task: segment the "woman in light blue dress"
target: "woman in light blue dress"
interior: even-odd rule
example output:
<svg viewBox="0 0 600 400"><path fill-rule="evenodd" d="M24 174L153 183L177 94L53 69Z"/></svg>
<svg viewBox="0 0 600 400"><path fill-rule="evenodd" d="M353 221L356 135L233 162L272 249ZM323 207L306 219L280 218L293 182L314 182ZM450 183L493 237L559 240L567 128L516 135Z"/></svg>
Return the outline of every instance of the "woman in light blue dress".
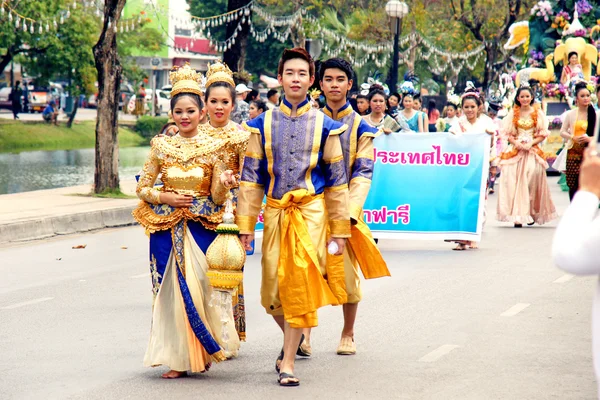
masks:
<svg viewBox="0 0 600 400"><path fill-rule="evenodd" d="M420 111L413 110L413 95L409 93L405 93L402 100L403 110L398 113L397 120L405 123L409 126L410 130L416 132L425 132L424 126L424 122Z"/></svg>

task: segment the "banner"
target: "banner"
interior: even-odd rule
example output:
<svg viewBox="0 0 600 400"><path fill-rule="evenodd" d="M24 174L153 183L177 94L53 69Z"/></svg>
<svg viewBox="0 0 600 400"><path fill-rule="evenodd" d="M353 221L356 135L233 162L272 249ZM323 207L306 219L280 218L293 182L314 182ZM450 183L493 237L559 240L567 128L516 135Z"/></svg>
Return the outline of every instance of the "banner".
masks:
<svg viewBox="0 0 600 400"><path fill-rule="evenodd" d="M480 241L483 223L487 180L489 172L490 136L484 133L457 136L446 133L394 133L389 135L382 135L374 140L374 151L375 165L372 186L364 207L364 218L376 238L397 239L422 239L427 240L454 239Z"/></svg>

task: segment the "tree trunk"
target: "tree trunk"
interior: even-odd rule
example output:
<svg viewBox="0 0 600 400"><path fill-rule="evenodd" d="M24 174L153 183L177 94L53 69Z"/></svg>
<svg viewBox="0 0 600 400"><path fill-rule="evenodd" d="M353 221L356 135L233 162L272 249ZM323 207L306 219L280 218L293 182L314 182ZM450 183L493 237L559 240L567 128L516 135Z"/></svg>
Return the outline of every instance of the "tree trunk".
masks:
<svg viewBox="0 0 600 400"><path fill-rule="evenodd" d="M118 23L126 0L106 0L104 4L104 26L98 42L93 49L98 78L98 90L95 159L94 190L96 194L111 190L119 189L118 159L118 98L122 69L118 57L115 27Z"/></svg>
<svg viewBox="0 0 600 400"><path fill-rule="evenodd" d="M9 52L8 52L1 58L0 59L0 73L2 73L11 62L13 59L13 54Z"/></svg>
<svg viewBox="0 0 600 400"><path fill-rule="evenodd" d="M244 70L248 37L250 33L250 26L249 22L252 15L245 16L241 17L246 19L246 23L242 24L242 29L235 40L235 44L232 45L231 48L225 51L223 58L224 63L234 72L236 72ZM235 10L245 6L250 3L250 0L228 0L228 11ZM235 20L226 24L226 38L230 38L235 32L240 21L241 20Z"/></svg>
<svg viewBox="0 0 600 400"><path fill-rule="evenodd" d="M79 103L79 99L80 98L76 97L74 102L74 106L73 110L69 116L69 119L66 126L68 127L66 128L72 128L72 125L75 118L76 113L77 113Z"/></svg>
<svg viewBox="0 0 600 400"><path fill-rule="evenodd" d="M487 42L489 41L484 42L484 46L486 54L485 69L484 79L482 84L485 89L487 89L491 83L497 79L499 75L499 71L496 65L497 60L499 55L501 54L498 41L494 40L495 41Z"/></svg>
<svg viewBox="0 0 600 400"><path fill-rule="evenodd" d="M306 44L306 38L304 32L305 31L301 28L302 22L302 18L300 18L298 22L299 26L295 26L295 25L291 27L290 28L291 35L290 35L294 48L299 47L305 48Z"/></svg>
<svg viewBox="0 0 600 400"><path fill-rule="evenodd" d="M420 43L419 36L416 35L416 25L415 21L412 21L411 28L411 34L412 36L409 43L410 49L409 54L409 58L406 62L409 71L411 71L416 74L415 68L416 66L416 62L417 48Z"/></svg>
<svg viewBox="0 0 600 400"><path fill-rule="evenodd" d="M305 48L306 46L306 37L304 33L304 29L302 29L303 19L301 15L298 20L297 25L290 26L290 37L292 41L294 48L298 47ZM304 0L294 0L294 13L304 6Z"/></svg>

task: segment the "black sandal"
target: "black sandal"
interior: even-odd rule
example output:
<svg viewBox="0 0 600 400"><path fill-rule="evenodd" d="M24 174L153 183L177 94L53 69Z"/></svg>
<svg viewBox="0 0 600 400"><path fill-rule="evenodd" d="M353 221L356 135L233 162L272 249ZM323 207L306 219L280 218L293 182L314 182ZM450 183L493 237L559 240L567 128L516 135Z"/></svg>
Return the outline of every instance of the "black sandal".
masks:
<svg viewBox="0 0 600 400"><path fill-rule="evenodd" d="M284 352L283 347L282 349L277 359L276 358L276 363L275 368L278 374L280 371L280 361L281 363L284 357Z"/></svg>
<svg viewBox="0 0 600 400"><path fill-rule="evenodd" d="M278 382L280 386L288 387L292 387L299 386L300 383L298 378L297 378L292 374L284 373L280 373L278 378ZM283 380L287 380L287 382L282 382Z"/></svg>
<svg viewBox="0 0 600 400"><path fill-rule="evenodd" d="M296 354L299 356L308 357L312 356L311 355L303 351L300 346L304 341L305 337L302 333ZM283 360L284 356L284 352L283 347L276 361L276 365L275 368L278 373L280 372L280 368L279 363Z"/></svg>
<svg viewBox="0 0 600 400"><path fill-rule="evenodd" d="M310 357L312 353L308 353L303 350L302 347L301 347L304 342L305 338L305 336L306 335L302 334L300 340L296 354L296 355L304 357Z"/></svg>

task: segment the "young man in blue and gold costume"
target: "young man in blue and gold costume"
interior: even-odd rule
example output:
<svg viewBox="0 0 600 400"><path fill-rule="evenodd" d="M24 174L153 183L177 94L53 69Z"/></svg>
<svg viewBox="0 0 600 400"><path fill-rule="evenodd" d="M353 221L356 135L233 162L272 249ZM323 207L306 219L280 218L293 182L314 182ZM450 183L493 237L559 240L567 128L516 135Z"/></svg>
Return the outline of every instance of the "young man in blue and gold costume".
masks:
<svg viewBox="0 0 600 400"><path fill-rule="evenodd" d="M327 228L330 234L329 249L337 255L343 255L345 243L351 232L348 184L340 139L347 126L332 120L320 111L313 109L307 98L307 93L315 78L315 66L309 54L302 47L284 51L278 67L278 79L284 90L285 97L279 107L268 111L244 125L251 133L241 178L237 212L237 222L244 245L249 248L254 236L255 226L265 193L267 197L264 219L261 301L267 312L273 316L284 332L284 355L280 367L279 383L283 386L298 386L300 381L294 376L294 360L303 329L317 326L317 308L332 304L343 304L346 300L343 270L331 271L327 269Z"/></svg>
<svg viewBox="0 0 600 400"><path fill-rule="evenodd" d="M320 85L328 103L323 111L326 115L350 127L340 137L344 158L344 165L349 182L350 214L352 225L351 238L347 240L346 250L342 256L328 255L329 269L336 270L338 265L343 265L345 276L345 287L348 301L343 305L344 325L336 354L345 355L352 355L356 353L356 346L354 340L354 326L358 305L362 298L360 285L359 266L366 280L391 275L367 225L363 221L363 206L369 192L374 168L374 149L373 140L380 132L370 125L352 108L348 100L348 93L352 86L353 69L349 62L341 58L332 58L321 64L319 75ZM305 333L309 342L309 334Z"/></svg>

